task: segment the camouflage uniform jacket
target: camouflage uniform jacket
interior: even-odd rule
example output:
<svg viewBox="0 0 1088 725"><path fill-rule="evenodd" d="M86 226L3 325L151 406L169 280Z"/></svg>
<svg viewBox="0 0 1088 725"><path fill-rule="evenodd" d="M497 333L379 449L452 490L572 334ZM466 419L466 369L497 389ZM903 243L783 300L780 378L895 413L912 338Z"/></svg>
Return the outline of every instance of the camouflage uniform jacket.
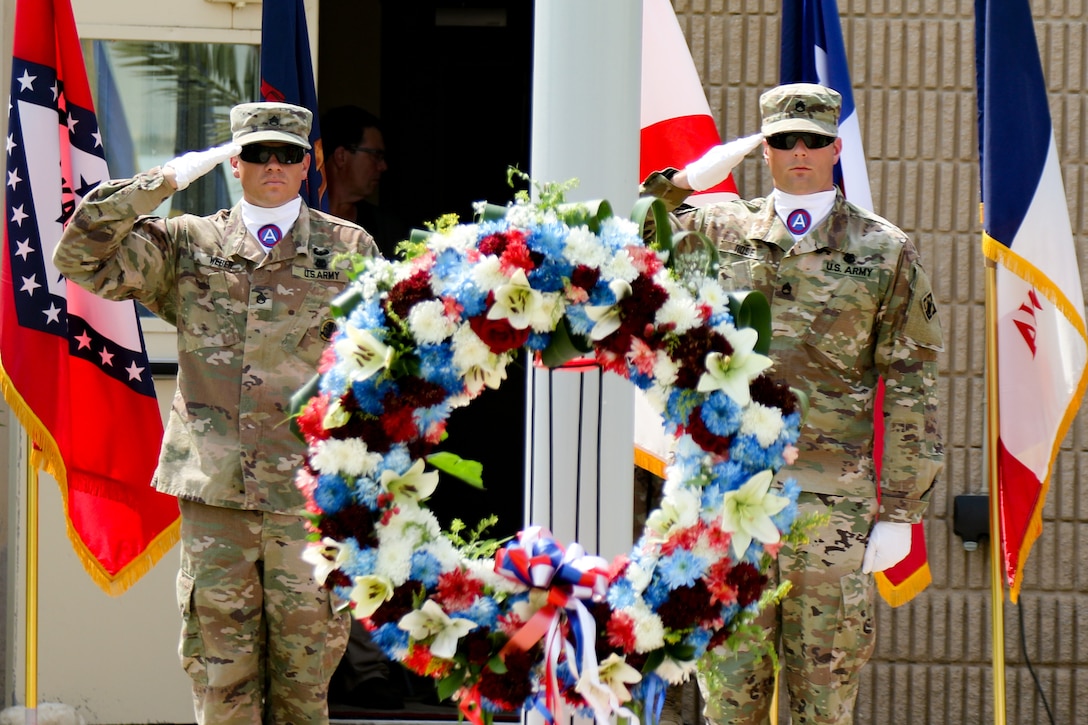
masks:
<svg viewBox="0 0 1088 725"><path fill-rule="evenodd" d="M884 405L885 439L881 471L879 520L914 523L920 520L943 459L937 416L937 354L942 348L941 328L928 277L908 236L889 222L850 203L839 193L827 218L796 243L776 213L771 199L740 200L676 211L674 218L681 228L703 231L718 247L722 281L739 269L747 271L752 287L763 293L771 303L773 334L770 354L775 364L769 374L808 394L810 406L799 440L800 457L782 474L795 477L806 492L872 497L876 492L873 465L873 403L879 376L885 379ZM647 191L674 203L687 196L666 179L647 180Z"/></svg>
<svg viewBox="0 0 1088 725"><path fill-rule="evenodd" d="M332 263L338 253L379 254L371 237L358 226L303 206L293 227L268 254L243 224L240 205L208 217L182 215L165 219L146 216L175 191L157 169L126 180L104 182L83 200L53 255L58 271L92 293L110 299L134 299L177 328L178 364L177 386L164 436L154 486L162 492L216 506L301 515L305 502L294 484L294 473L304 461L305 447L290 431L287 408L290 396L312 377L333 328L329 305L348 283L346 272Z"/></svg>

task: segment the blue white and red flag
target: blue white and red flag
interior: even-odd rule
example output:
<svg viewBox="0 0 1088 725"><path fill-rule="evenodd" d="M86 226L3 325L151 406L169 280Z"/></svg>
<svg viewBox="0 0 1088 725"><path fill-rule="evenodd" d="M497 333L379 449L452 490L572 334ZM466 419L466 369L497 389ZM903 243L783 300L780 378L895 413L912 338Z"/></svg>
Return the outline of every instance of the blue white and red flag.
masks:
<svg viewBox="0 0 1088 725"><path fill-rule="evenodd" d="M815 83L834 89L843 97L839 126L839 135L843 142L842 152L836 170L836 183L852 203L870 211L873 206L858 115L854 100L838 9L835 0L784 0L781 31L780 80L783 84L800 82Z"/></svg>
<svg viewBox="0 0 1088 725"><path fill-rule="evenodd" d="M1057 452L1079 408L1085 390L1088 349L1081 280L1030 5L1026 0L976 0L976 62L983 219L983 253L997 264L993 317L996 325L996 367L986 372L997 376L998 416L997 474L1003 565L1012 601L1017 601L1028 553L1042 531L1042 512Z"/></svg>
<svg viewBox="0 0 1088 725"><path fill-rule="evenodd" d="M151 488L163 429L135 304L105 301L62 279L52 264L52 253L79 200L108 175L70 0L17 0L6 159L4 246L0 279L0 378L5 398L33 441L32 465L50 473L60 485L64 499L69 537L87 571L105 592L118 595L146 573L177 540L179 511L175 499Z"/></svg>
<svg viewBox="0 0 1088 725"><path fill-rule="evenodd" d="M309 139L312 157L308 175L300 192L303 199L310 208L328 211L328 203L317 99L305 11L303 0L264 0L262 7L262 31L260 63L262 101L286 102L307 108L313 115Z"/></svg>

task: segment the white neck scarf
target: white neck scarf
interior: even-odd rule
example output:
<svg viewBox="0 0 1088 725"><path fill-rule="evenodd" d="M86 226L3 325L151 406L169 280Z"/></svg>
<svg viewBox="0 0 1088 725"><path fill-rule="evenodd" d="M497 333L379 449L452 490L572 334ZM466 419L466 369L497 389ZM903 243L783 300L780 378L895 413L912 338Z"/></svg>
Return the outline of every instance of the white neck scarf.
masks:
<svg viewBox="0 0 1088 725"><path fill-rule="evenodd" d="M823 221L829 213L835 201L836 195L835 189L804 195L789 194L776 188L772 192L776 213L797 242Z"/></svg>
<svg viewBox="0 0 1088 725"><path fill-rule="evenodd" d="M267 253L290 230L299 214L301 206L301 197L296 197L280 206L271 208L257 206L244 200L240 203L243 221L248 230L259 240Z"/></svg>

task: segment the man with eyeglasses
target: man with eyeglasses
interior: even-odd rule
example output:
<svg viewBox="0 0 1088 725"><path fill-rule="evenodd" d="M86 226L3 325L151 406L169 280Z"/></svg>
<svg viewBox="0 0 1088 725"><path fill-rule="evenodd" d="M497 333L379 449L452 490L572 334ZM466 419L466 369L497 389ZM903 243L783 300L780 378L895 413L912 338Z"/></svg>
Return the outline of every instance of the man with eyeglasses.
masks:
<svg viewBox="0 0 1088 725"><path fill-rule="evenodd" d="M324 112L320 118L324 151L330 213L359 224L373 236L384 256L394 260L396 245L408 237L408 229L387 210L375 202L382 174L388 170L385 141L378 118L364 109L353 105L343 105Z"/></svg>
<svg viewBox="0 0 1088 725"><path fill-rule="evenodd" d="M303 560L307 534L304 498L294 484L295 472L304 462L305 445L291 433L289 397L311 377L336 327L329 306L349 282L342 254L378 255L374 241L361 227L307 207L298 193L309 166L311 111L285 103L246 103L230 110L232 141L209 150L188 153L131 179L104 182L81 201L54 254L54 264L68 279L107 299L135 299L178 329L178 383L152 485L178 497L181 514L181 565L176 586L182 621L179 655L191 681L198 724L327 723L327 683L346 646L348 616L314 579L312 565ZM242 186L243 201L208 218L185 214L163 218L148 215L175 192L227 160Z"/></svg>
<svg viewBox="0 0 1088 725"><path fill-rule="evenodd" d="M859 674L874 648L874 573L898 563L911 549L911 525L922 518L943 457L937 422L937 355L942 345L941 327L928 278L910 238L890 222L848 202L834 184L834 168L843 146L837 130L841 99L835 90L812 84L789 84L772 89L761 95L762 133L717 147L682 170L658 171L645 181L643 192L667 200L680 228L701 231L719 248L719 277L728 289L755 289L767 296L772 310L771 375L804 392L810 400L794 464L781 469L780 480L795 479L800 489L799 515L820 514L827 518L809 532L806 544L784 543L778 555L776 576L793 586L781 604L766 608L757 621L768 634L767 646L779 648L792 723L851 723ZM771 658L752 645L734 655L718 650L701 662L698 675L708 721L715 724L768 722L775 677ZM721 181L759 144L775 185L766 198L725 202L698 208L680 206L693 189L706 189ZM884 426L884 449L878 482L874 466L874 411ZM887 385L882 409L873 411L879 378Z"/></svg>

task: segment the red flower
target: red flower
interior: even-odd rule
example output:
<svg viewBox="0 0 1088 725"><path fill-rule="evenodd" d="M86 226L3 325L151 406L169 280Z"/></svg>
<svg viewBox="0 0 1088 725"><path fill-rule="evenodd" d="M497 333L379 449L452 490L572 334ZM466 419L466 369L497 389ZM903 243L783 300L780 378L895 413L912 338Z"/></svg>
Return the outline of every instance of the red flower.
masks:
<svg viewBox="0 0 1088 725"><path fill-rule="evenodd" d="M760 572L755 566L747 562L741 562L734 567L726 579L737 590L737 604L743 608L756 601L760 596L768 581L768 577Z"/></svg>
<svg viewBox="0 0 1088 725"><path fill-rule="evenodd" d="M572 286L580 288L588 292L594 288L600 278L601 273L599 269L594 267L589 267L585 265L579 265L572 271L570 280Z"/></svg>
<svg viewBox="0 0 1088 725"><path fill-rule="evenodd" d="M296 419L298 427L307 443L311 444L316 441L323 440L329 438L329 433L324 426L324 419L327 413L329 404L329 398L328 393L313 397L303 408Z"/></svg>
<svg viewBox="0 0 1088 725"><path fill-rule="evenodd" d="M529 675L535 661L540 656L539 645L526 652L515 650L508 652L505 657L506 673L498 675L486 667L481 671L478 683L478 691L485 698L504 710L510 711L518 709L532 693L532 680Z"/></svg>
<svg viewBox="0 0 1088 725"><path fill-rule="evenodd" d="M387 307L395 316L402 320L407 320L411 308L419 302L435 298L430 286L430 274L428 270L420 269L411 276L395 284L388 294Z"/></svg>
<svg viewBox="0 0 1088 725"><path fill-rule="evenodd" d="M493 353L498 354L521 348L529 338L530 328L519 330L515 328L505 319L490 320L484 314L469 319L470 327L475 333L488 347Z"/></svg>
<svg viewBox="0 0 1088 725"><path fill-rule="evenodd" d="M466 572L458 568L440 575L434 599L448 612L460 611L469 608L483 591L483 583Z"/></svg>
<svg viewBox="0 0 1088 725"><path fill-rule="evenodd" d="M439 678L444 677L453 668L454 662L434 658L428 647L412 644L408 653L402 661L406 667L417 674Z"/></svg>
<svg viewBox="0 0 1088 725"><path fill-rule="evenodd" d="M719 436L707 429L702 419L699 407L690 416L686 429L693 439L703 450L722 457L728 457L732 438Z"/></svg>
<svg viewBox="0 0 1088 725"><path fill-rule="evenodd" d="M523 234L512 232L508 233L510 241L500 258L500 270L509 277L518 269L523 270L527 273L535 268L530 251L525 243Z"/></svg>
<svg viewBox="0 0 1088 725"><path fill-rule="evenodd" d="M607 626L608 643L624 652L633 652L635 647L635 622L632 616L622 611L615 611Z"/></svg>
<svg viewBox="0 0 1088 725"><path fill-rule="evenodd" d="M381 418L382 427L389 439L395 442L401 442L411 440L419 437L419 431L413 416L414 409L410 406L399 406L395 407L387 407L384 414Z"/></svg>

